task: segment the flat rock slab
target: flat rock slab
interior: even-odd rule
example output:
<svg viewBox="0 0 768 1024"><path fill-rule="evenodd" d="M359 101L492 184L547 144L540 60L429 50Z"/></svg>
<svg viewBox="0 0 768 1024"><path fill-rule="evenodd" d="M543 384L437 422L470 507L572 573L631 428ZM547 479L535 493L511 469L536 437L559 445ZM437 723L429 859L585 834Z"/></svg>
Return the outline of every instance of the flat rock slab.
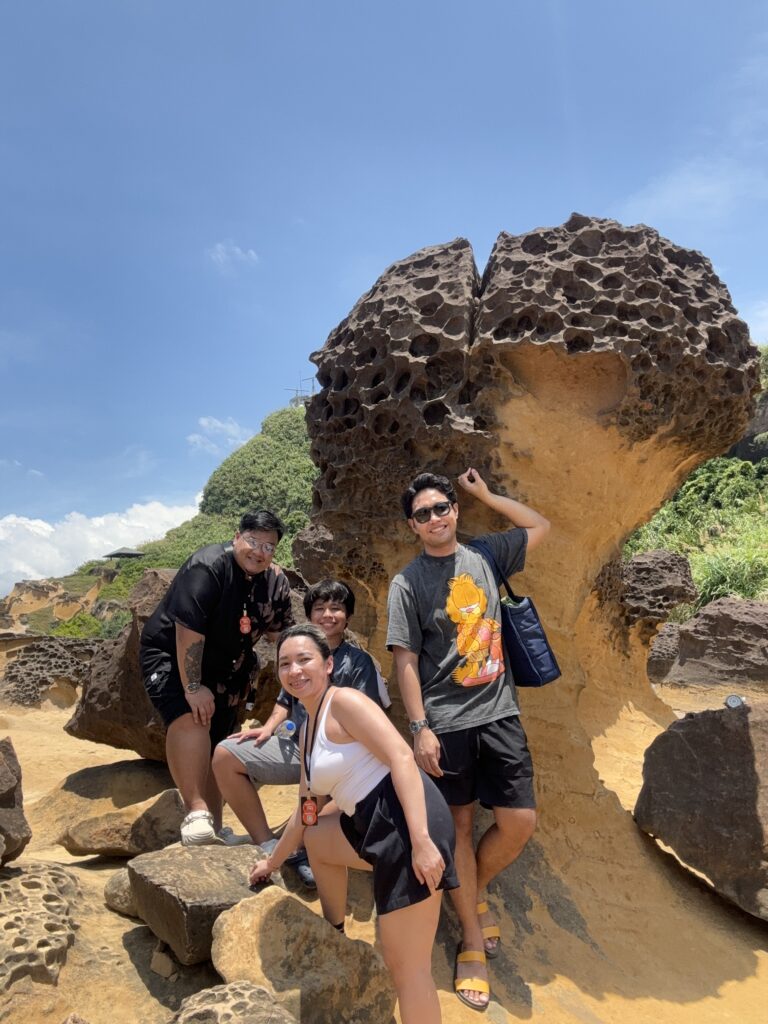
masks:
<svg viewBox="0 0 768 1024"><path fill-rule="evenodd" d="M246 981L266 988L282 1006L304 1024L385 1024L391 1020L396 998L388 971L379 953L367 943L345 937L293 895L273 887L240 903L219 917L213 929L212 957L215 968L227 982Z"/></svg>
<svg viewBox="0 0 768 1024"><path fill-rule="evenodd" d="M56 865L31 864L22 868L14 867L0 870L0 992L7 992L13 984L25 978L55 985L61 967L66 960L68 950L74 941L76 924L73 919L73 908L80 896L79 886L72 873Z"/></svg>
<svg viewBox="0 0 768 1024"><path fill-rule="evenodd" d="M248 870L259 857L259 848L254 846L229 847L219 846L182 847L174 846L161 851L142 855L129 862L128 869L132 893L137 913L157 937L167 943L180 963L189 965L210 959L213 925L219 915L253 894L247 880Z"/></svg>
<svg viewBox="0 0 768 1024"><path fill-rule="evenodd" d="M32 833L23 811L22 773L11 739L0 739L0 867L19 856L31 839Z"/></svg>
<svg viewBox="0 0 768 1024"><path fill-rule="evenodd" d="M768 759L768 706L708 711L689 715L671 725L646 750L643 771L643 786L633 814L640 828L672 848L684 862L708 877L718 892L752 915L768 920Z"/></svg>
<svg viewBox="0 0 768 1024"><path fill-rule="evenodd" d="M186 999L169 1024L297 1024L297 1019L275 1001L274 995L264 988L247 982L234 982L204 990Z"/></svg>

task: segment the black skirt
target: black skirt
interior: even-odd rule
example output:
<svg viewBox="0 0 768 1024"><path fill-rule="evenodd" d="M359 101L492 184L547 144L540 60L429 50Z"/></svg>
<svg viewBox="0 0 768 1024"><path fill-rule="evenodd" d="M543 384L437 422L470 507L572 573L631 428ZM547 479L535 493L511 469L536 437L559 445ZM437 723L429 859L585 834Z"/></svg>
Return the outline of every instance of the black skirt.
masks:
<svg viewBox="0 0 768 1024"><path fill-rule="evenodd" d="M373 865L374 896L377 911L380 915L426 900L430 894L429 887L418 880L412 866L412 847L404 813L389 773L375 788L356 805L353 815L341 814L340 823L343 833L360 858ZM459 884L454 864L455 832L452 816L444 799L430 777L420 769L424 789L429 834L446 864L439 890L456 889Z"/></svg>

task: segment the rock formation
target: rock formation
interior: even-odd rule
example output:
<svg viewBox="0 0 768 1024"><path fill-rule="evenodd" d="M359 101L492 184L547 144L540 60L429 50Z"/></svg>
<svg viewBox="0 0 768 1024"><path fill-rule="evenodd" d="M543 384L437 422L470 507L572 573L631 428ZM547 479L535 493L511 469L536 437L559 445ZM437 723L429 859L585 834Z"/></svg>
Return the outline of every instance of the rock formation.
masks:
<svg viewBox="0 0 768 1024"><path fill-rule="evenodd" d="M764 458L768 458L768 390L764 390L758 398L754 416L749 422L744 436L727 453L729 457L747 460L755 463Z"/></svg>
<svg viewBox="0 0 768 1024"><path fill-rule="evenodd" d="M707 876L717 891L748 912L768 921L768 849L764 838L768 835L768 707L756 708L742 707L687 715L656 738L647 751L643 771L643 786L634 812L637 823L646 832L670 846L683 861Z"/></svg>
<svg viewBox="0 0 768 1024"><path fill-rule="evenodd" d="M176 847L134 858L128 865L132 893L138 915L160 939L167 943L181 964L195 964L210 958L212 927L219 914L251 895L247 879L248 870L260 853L258 847L250 846L231 847L208 846L195 848Z"/></svg>
<svg viewBox="0 0 768 1024"><path fill-rule="evenodd" d="M179 841L180 825L186 814L184 804L177 789L173 788L165 791L142 802L73 822L67 827L57 840L69 853L80 856L97 855L108 857L130 857L158 850Z"/></svg>
<svg viewBox="0 0 768 1024"><path fill-rule="evenodd" d="M246 981L266 988L277 1002L304 1024L380 1024L390 1021L395 1003L395 995L386 966L378 953L367 943L347 938L310 910L297 898L278 889L270 888L221 915L214 926L212 956L215 968L227 982Z"/></svg>
<svg viewBox="0 0 768 1024"><path fill-rule="evenodd" d="M112 910L122 915L135 918L139 916L132 892L127 867L115 872L104 886L104 902Z"/></svg>
<svg viewBox="0 0 768 1024"><path fill-rule="evenodd" d="M75 702L79 690L88 674L90 662L95 652L101 645L101 641L51 637L40 637L22 647L8 657L3 677L0 681L0 699L25 707L39 707L43 700L49 699L60 706L67 706Z"/></svg>
<svg viewBox="0 0 768 1024"><path fill-rule="evenodd" d="M226 985L219 985L188 997L169 1024L297 1024L297 1019L276 1001L273 995L263 987L246 982L233 982Z"/></svg>
<svg viewBox="0 0 768 1024"><path fill-rule="evenodd" d="M656 682L701 685L731 682L735 687L748 684L768 684L768 603L730 598L722 598L708 604L682 625L669 624L663 627L653 644L648 663L649 678Z"/></svg>
<svg viewBox="0 0 768 1024"><path fill-rule="evenodd" d="M71 873L56 865L28 864L23 868L0 869L0 993L4 992L17 982L26 978L51 984L55 982L75 936L73 909L79 896L79 887Z"/></svg>
<svg viewBox="0 0 768 1024"><path fill-rule="evenodd" d="M625 995L669 996L679 974L696 974L696 991L713 994L724 979L717 958L683 954L669 921L678 912L695 946L705 931L706 909L685 905L619 805L634 806L643 751L674 715L651 691L645 669L647 651L594 588L602 567L616 559L627 535L653 513L701 461L725 450L745 432L758 382L758 362L745 325L737 316L726 289L702 254L678 248L651 229L574 215L561 227L499 237L481 280L468 242L461 239L420 251L387 269L314 355L321 389L307 409L313 456L318 468L312 523L294 544L298 566L307 578L334 573L350 579L359 598L354 625L385 665L386 593L390 577L419 551L401 512L398 497L417 470L430 469L455 477L473 464L495 491L518 497L546 515L554 526L546 544L532 553L516 589L532 594L564 673L560 682L520 695L536 769L542 813L538 836L542 856L595 942L634 979ZM574 971L562 943L584 942L541 903L521 869L512 868L497 882L497 897L512 913L521 941L514 954L521 975ZM503 528L504 521L467 495L460 494L460 537ZM641 943L650 958L638 972L635 953ZM534 907L535 929L522 907ZM395 720L403 720L395 690Z"/></svg>
<svg viewBox="0 0 768 1024"><path fill-rule="evenodd" d="M0 867L19 856L29 842L32 834L23 811L23 801L21 769L10 738L0 739Z"/></svg>

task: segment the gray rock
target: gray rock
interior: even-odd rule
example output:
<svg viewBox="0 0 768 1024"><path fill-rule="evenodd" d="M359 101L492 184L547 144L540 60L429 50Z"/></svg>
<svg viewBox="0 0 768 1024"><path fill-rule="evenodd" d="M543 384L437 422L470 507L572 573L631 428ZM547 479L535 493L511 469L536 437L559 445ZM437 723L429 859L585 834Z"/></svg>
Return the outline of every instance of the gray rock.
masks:
<svg viewBox="0 0 768 1024"><path fill-rule="evenodd" d="M8 991L14 983L28 977L34 981L55 984L61 967L66 960L68 950L76 938L73 911L80 897L80 890L74 875L57 865L30 864L24 868L5 868L0 870L0 992Z"/></svg>
<svg viewBox="0 0 768 1024"><path fill-rule="evenodd" d="M653 647L654 663L648 667L654 681L695 685L733 682L735 686L748 683L768 685L768 603L730 598L722 598L707 604L696 615L680 626L677 638L677 648L672 659L665 641L656 660L656 642ZM665 662L669 662L666 673L661 675Z"/></svg>
<svg viewBox="0 0 768 1024"><path fill-rule="evenodd" d="M276 1001L273 995L266 988L243 981L239 981L203 990L187 998L169 1024L297 1024L297 1019Z"/></svg>
<svg viewBox="0 0 768 1024"><path fill-rule="evenodd" d="M655 683L662 683L677 660L679 648L680 625L676 623L664 623L652 641L647 663L647 671L649 679Z"/></svg>
<svg viewBox="0 0 768 1024"><path fill-rule="evenodd" d="M179 846L133 858L128 865L131 888L138 915L160 939L167 943L181 964L194 964L210 958L213 924L220 914L252 894L247 881L248 868L259 858L259 848L252 846L230 847L219 846L183 847Z"/></svg>
<svg viewBox="0 0 768 1024"><path fill-rule="evenodd" d="M10 737L0 740L0 866L4 865L19 856L31 839L32 833L23 811L22 774Z"/></svg>
<svg viewBox="0 0 768 1024"><path fill-rule="evenodd" d="M768 921L768 850L764 838L768 833L768 707L746 707L689 714L657 737L645 753L642 788L634 812L638 826L673 849L681 860L708 877L718 892L752 914Z"/></svg>
<svg viewBox="0 0 768 1024"><path fill-rule="evenodd" d="M133 897L130 881L127 868L121 868L115 872L105 885L104 890L104 902L112 910L122 915L135 918L139 917L135 901Z"/></svg>
<svg viewBox="0 0 768 1024"><path fill-rule="evenodd" d="M75 703L78 691L88 674L90 661L102 641L52 637L39 637L10 656L0 687L1 696L10 703L28 707L39 707L44 700L48 699L60 706L67 706Z"/></svg>

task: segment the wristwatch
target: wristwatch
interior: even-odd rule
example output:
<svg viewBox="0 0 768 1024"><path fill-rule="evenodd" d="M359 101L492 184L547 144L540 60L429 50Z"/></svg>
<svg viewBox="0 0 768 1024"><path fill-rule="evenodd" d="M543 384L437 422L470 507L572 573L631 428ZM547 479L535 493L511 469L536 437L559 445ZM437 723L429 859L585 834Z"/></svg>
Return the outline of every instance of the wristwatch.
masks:
<svg viewBox="0 0 768 1024"><path fill-rule="evenodd" d="M201 688L203 684L199 681L195 682L191 682L185 689L185 693L197 693Z"/></svg>
<svg viewBox="0 0 768 1024"><path fill-rule="evenodd" d="M415 735L419 733L422 729L430 727L427 719L423 719L416 721L410 721L409 726L410 732Z"/></svg>

